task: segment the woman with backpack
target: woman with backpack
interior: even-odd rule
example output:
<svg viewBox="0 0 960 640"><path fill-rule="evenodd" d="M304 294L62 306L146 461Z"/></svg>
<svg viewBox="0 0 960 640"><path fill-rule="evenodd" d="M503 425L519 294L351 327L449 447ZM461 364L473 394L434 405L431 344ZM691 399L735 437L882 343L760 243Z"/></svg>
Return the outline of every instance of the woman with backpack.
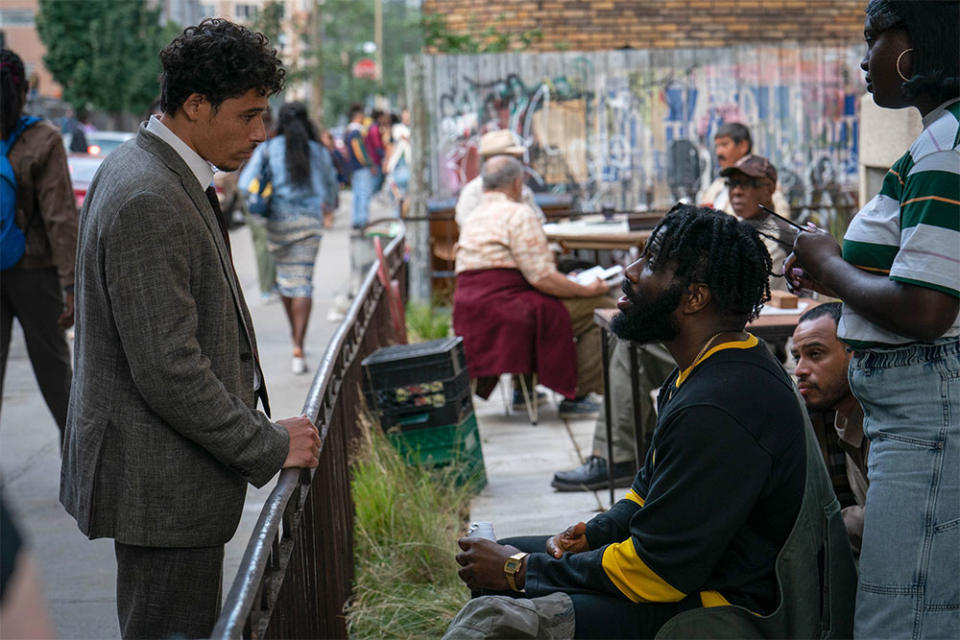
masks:
<svg viewBox="0 0 960 640"><path fill-rule="evenodd" d="M240 175L239 189L247 194L254 179L262 180L268 175L272 187L266 224L268 247L276 263L276 281L290 323L293 345L291 367L294 374L304 374L307 370L304 352L304 340L312 306L312 278L315 260L319 250L325 212L334 210L338 191L336 174L330 154L319 141L315 126L309 121L304 103L295 102L284 104L279 110L276 136L260 145Z"/></svg>
<svg viewBox="0 0 960 640"><path fill-rule="evenodd" d="M64 331L73 325L73 292L77 229L77 211L62 139L58 129L49 123L23 115L29 85L22 60L12 51L4 48L0 53L0 131L3 143L3 176L0 197L2 212L2 242L0 253L3 270L0 276L0 391L9 351L13 319L17 319L22 327L28 352L40 390L62 434L65 426L72 377L71 358Z"/></svg>

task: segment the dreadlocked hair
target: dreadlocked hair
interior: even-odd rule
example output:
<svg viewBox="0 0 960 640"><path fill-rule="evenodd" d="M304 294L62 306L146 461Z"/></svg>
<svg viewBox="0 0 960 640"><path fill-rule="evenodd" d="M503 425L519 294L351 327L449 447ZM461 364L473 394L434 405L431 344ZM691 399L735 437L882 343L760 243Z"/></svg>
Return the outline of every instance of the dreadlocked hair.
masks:
<svg viewBox="0 0 960 640"><path fill-rule="evenodd" d="M675 265L675 279L684 286L699 281L707 285L721 315L747 315L748 320L757 317L763 305L770 297L768 278L771 274L772 262L767 250L754 227L720 211L707 207L677 204L653 230L650 241L645 249L652 270L656 271L669 264Z"/></svg>
<svg viewBox="0 0 960 640"><path fill-rule="evenodd" d="M0 138L5 139L13 132L17 125L24 108L28 83L22 61L18 55L9 49L1 49L0 54Z"/></svg>

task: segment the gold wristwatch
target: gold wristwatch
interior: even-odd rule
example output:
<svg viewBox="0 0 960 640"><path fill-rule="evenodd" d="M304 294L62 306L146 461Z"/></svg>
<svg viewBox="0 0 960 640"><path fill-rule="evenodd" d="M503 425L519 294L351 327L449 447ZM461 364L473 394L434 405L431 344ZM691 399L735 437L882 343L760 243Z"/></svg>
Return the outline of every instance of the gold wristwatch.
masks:
<svg viewBox="0 0 960 640"><path fill-rule="evenodd" d="M504 572L508 585L512 591L522 591L517 586L515 579L515 577L523 565L524 558L530 554L523 552L519 552L512 555L505 561L504 568Z"/></svg>

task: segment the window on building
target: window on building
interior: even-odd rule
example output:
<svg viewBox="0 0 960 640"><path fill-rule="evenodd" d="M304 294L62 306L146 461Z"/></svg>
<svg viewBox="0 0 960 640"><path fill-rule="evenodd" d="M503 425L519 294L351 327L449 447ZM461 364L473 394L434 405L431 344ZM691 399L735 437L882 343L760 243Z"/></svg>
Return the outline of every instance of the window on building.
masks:
<svg viewBox="0 0 960 640"><path fill-rule="evenodd" d="M0 9L0 27L20 27L25 26L29 27L34 25L35 9Z"/></svg>
<svg viewBox="0 0 960 640"><path fill-rule="evenodd" d="M259 6L252 4L239 3L235 5L235 19L245 21L254 19L258 16Z"/></svg>
<svg viewBox="0 0 960 640"><path fill-rule="evenodd" d="M202 17L216 17L217 14L215 5L212 3L201 3L199 6L199 10Z"/></svg>

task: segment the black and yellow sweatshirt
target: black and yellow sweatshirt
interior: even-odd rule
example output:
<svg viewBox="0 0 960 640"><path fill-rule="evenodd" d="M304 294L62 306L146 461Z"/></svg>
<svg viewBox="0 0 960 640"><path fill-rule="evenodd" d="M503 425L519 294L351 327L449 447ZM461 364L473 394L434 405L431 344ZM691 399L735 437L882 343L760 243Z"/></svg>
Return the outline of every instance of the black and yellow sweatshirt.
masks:
<svg viewBox="0 0 960 640"><path fill-rule="evenodd" d="M764 614L776 608L775 557L789 534L799 510L805 480L804 417L787 374L754 336L744 341L720 343L683 372L675 371L660 390L658 421L646 459L627 496L607 512L590 520L585 531L592 550L556 559L543 552L528 556L525 590L529 597L560 591L571 593L605 593L639 602L677 602L697 592L704 607L733 603Z"/></svg>

